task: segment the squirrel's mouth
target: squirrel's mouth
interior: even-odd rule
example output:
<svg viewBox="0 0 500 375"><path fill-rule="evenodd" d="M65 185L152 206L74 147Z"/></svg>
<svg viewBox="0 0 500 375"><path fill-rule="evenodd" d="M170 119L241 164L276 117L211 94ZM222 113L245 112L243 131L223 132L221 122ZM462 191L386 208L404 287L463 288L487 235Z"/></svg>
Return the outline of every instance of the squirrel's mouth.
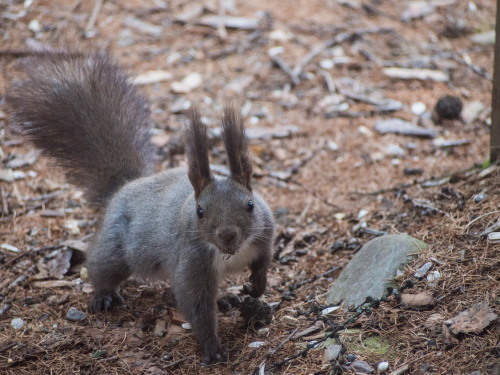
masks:
<svg viewBox="0 0 500 375"><path fill-rule="evenodd" d="M221 254L226 256L225 258L226 260L237 253L238 248L226 248L218 246L217 249Z"/></svg>

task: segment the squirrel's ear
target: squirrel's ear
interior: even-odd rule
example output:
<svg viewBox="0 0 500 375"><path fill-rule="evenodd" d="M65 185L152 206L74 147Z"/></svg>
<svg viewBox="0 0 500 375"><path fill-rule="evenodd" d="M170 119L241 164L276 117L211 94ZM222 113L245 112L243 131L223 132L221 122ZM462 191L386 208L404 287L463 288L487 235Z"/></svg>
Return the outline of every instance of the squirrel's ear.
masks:
<svg viewBox="0 0 500 375"><path fill-rule="evenodd" d="M248 139L246 135L242 118L237 114L232 106L226 104L222 117L222 138L227 154L232 179L242 184L250 190L251 190L252 167L248 150Z"/></svg>
<svg viewBox="0 0 500 375"><path fill-rule="evenodd" d="M185 126L185 146L188 162L188 177L194 189L196 199L202 191L212 180L209 163L208 152L208 143L206 127L202 123L198 112L195 107L187 112L188 119Z"/></svg>

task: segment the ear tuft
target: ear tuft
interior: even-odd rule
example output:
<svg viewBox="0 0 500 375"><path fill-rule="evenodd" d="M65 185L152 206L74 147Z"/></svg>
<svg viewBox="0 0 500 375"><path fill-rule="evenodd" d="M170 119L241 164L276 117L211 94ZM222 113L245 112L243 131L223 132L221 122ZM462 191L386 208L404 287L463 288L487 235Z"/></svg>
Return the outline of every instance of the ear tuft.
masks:
<svg viewBox="0 0 500 375"><path fill-rule="evenodd" d="M226 105L222 117L222 138L227 154L232 179L240 183L251 190L252 167L248 150L248 139L246 135L242 118L235 111L231 105Z"/></svg>
<svg viewBox="0 0 500 375"><path fill-rule="evenodd" d="M208 155L208 142L207 131L201 120L200 116L196 108L192 108L187 113L187 121L185 125L185 146L188 163L188 177L194 189L196 198L198 198L203 189L212 181Z"/></svg>

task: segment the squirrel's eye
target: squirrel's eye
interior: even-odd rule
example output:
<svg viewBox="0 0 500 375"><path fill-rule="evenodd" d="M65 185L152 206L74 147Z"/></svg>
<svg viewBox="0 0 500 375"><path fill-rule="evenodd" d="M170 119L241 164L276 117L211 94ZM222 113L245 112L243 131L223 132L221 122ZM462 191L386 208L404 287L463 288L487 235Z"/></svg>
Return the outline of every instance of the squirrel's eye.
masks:
<svg viewBox="0 0 500 375"><path fill-rule="evenodd" d="M254 208L254 204L252 200L249 200L247 204L247 210L248 212L252 212Z"/></svg>
<svg viewBox="0 0 500 375"><path fill-rule="evenodd" d="M197 215L200 219L203 218L204 214L204 212L202 208L198 205L197 209L196 211Z"/></svg>

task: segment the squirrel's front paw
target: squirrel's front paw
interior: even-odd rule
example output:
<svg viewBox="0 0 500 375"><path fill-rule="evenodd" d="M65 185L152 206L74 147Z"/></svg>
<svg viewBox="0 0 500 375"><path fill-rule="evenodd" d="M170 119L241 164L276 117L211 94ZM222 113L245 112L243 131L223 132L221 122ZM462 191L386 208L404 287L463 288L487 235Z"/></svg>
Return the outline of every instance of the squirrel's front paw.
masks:
<svg viewBox="0 0 500 375"><path fill-rule="evenodd" d="M102 311L109 311L115 306L123 304L123 299L117 292L113 292L109 294L96 294L92 299L89 305L89 311L92 313L96 313Z"/></svg>
<svg viewBox="0 0 500 375"><path fill-rule="evenodd" d="M226 362L228 358L228 354L227 352L221 344L217 342L217 343L209 345L206 348L204 352L204 361L203 359L204 364L208 365L220 362Z"/></svg>
<svg viewBox="0 0 500 375"><path fill-rule="evenodd" d="M245 283L241 291L244 294L250 295L251 297L256 298L260 297L265 291L265 283L264 286L254 283L247 283L246 285Z"/></svg>

